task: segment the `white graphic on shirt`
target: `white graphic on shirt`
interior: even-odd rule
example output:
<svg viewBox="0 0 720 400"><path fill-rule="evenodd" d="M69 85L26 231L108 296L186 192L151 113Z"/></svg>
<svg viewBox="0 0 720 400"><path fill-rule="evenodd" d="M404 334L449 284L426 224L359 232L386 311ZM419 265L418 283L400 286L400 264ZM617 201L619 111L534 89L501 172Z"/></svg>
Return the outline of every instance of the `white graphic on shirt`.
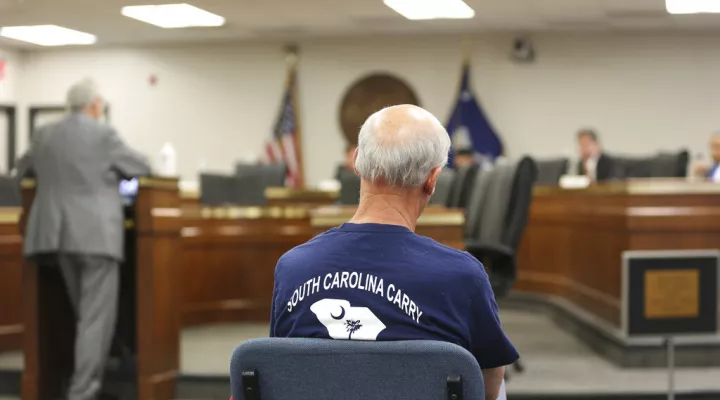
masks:
<svg viewBox="0 0 720 400"><path fill-rule="evenodd" d="M386 327L367 307L352 307L348 301L337 299L323 299L314 303L310 308L320 322L327 328L329 336L334 339L367 340L376 340L379 333L383 331Z"/></svg>

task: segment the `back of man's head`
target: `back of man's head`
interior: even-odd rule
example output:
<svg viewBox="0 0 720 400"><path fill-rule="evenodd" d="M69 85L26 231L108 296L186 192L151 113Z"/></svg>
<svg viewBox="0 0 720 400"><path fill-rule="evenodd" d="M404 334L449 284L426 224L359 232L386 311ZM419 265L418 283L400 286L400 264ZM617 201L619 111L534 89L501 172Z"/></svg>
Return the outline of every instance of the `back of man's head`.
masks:
<svg viewBox="0 0 720 400"><path fill-rule="evenodd" d="M89 79L85 79L76 83L68 90L66 99L68 107L73 111L85 111L89 113L95 118L99 118L99 115L93 115L100 113L102 110L95 110L95 108L101 108L102 99L100 95L97 87L93 81Z"/></svg>
<svg viewBox="0 0 720 400"><path fill-rule="evenodd" d="M355 167L363 180L375 185L385 185L396 188L417 188L425 184L432 170L445 167L451 143L450 138L442 124L430 113L419 107L411 105L399 105L386 108L375 113L368 118L360 130L358 142L358 151Z"/></svg>

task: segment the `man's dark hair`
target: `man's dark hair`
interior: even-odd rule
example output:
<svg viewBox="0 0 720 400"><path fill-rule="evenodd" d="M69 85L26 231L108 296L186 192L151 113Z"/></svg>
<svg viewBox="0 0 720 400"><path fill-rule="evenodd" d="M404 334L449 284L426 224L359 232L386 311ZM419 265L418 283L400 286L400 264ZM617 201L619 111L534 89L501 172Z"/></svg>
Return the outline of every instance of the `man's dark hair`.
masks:
<svg viewBox="0 0 720 400"><path fill-rule="evenodd" d="M455 151L455 155L458 156L472 156L474 155L474 151L472 149L466 148L462 148L464 149L459 149Z"/></svg>
<svg viewBox="0 0 720 400"><path fill-rule="evenodd" d="M587 137L591 139L591 140L595 142L599 142L599 139L597 133L592 129L583 129L579 131L578 130L577 137L579 139L583 137Z"/></svg>

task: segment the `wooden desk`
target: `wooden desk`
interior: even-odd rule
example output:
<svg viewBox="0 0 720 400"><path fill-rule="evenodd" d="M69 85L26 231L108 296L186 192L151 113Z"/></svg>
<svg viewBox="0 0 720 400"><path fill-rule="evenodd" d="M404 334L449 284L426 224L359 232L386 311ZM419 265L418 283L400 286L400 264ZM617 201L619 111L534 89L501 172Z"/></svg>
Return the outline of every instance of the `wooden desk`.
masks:
<svg viewBox="0 0 720 400"><path fill-rule="evenodd" d="M664 179L660 180L635 180L596 186L579 190L565 190L554 187L536 187L527 227L518 254L518 275L517 290L561 296L618 327L620 322L621 253L626 250L717 249L720 245L720 185L707 182L690 182Z"/></svg>
<svg viewBox="0 0 720 400"><path fill-rule="evenodd" d="M419 219L416 229L416 233L420 235L429 237L441 243L451 247L464 250L463 228L465 220L463 211L459 209L449 209L442 207L431 206L426 209ZM319 234L350 220L356 211L356 206L328 206L315 209L310 212L312 226L314 235Z"/></svg>
<svg viewBox="0 0 720 400"><path fill-rule="evenodd" d="M181 215L177 179L140 178L137 201L130 211L131 222L126 247L126 262L121 269L120 296L120 323L125 322L129 332L125 340L129 348L136 351L137 358L136 379L138 398L142 400L169 400L174 398L175 383L179 367L179 314L177 300L177 270ZM58 269L49 265L40 267L30 260L24 260L22 268L22 312L24 323L23 346L25 365L22 380L22 398L28 400L42 400L54 398L62 394L64 383L72 369L75 322L65 286ZM34 198L34 182L28 182L23 188L23 210L29 210ZM124 321L123 314L128 314Z"/></svg>
<svg viewBox="0 0 720 400"><path fill-rule="evenodd" d="M315 235L348 221L354 212L354 207L325 207L311 211L304 207L285 207L241 208L224 207L220 208L185 209L181 243L181 297L182 323L187 325L224 322L253 321L265 322L269 321L275 266L280 256L292 248L309 240ZM429 208L419 222L417 232L454 247L463 248L462 231L464 220L462 211L439 208Z"/></svg>
<svg viewBox="0 0 720 400"><path fill-rule="evenodd" d="M307 210L303 208L217 207L219 208L185 208L181 233L181 262L179 266L181 322L185 325L238 321L267 321L269 317L275 264L283 253L313 238L308 219Z"/></svg>
<svg viewBox="0 0 720 400"><path fill-rule="evenodd" d="M307 206L314 207L334 204L338 198L338 191L325 191L306 189L295 189L284 187L270 187L265 190L265 195L268 206L287 206L291 207L300 206Z"/></svg>
<svg viewBox="0 0 720 400"><path fill-rule="evenodd" d="M22 297L21 287L22 279L22 238L20 234L18 222L21 214L21 208L2 207L0 211L0 352L22 349L23 320L21 303Z"/></svg>

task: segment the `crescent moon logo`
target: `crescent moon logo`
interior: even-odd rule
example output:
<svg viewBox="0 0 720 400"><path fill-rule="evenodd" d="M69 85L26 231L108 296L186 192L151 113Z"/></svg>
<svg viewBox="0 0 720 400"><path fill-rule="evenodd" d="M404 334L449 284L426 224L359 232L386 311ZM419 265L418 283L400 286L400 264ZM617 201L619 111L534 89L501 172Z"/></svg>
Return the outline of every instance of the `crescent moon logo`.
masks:
<svg viewBox="0 0 720 400"><path fill-rule="evenodd" d="M345 310L343 306L340 306L341 312L339 316L336 316L331 313L330 315L333 319L338 320L340 320L344 318L345 314Z"/></svg>

